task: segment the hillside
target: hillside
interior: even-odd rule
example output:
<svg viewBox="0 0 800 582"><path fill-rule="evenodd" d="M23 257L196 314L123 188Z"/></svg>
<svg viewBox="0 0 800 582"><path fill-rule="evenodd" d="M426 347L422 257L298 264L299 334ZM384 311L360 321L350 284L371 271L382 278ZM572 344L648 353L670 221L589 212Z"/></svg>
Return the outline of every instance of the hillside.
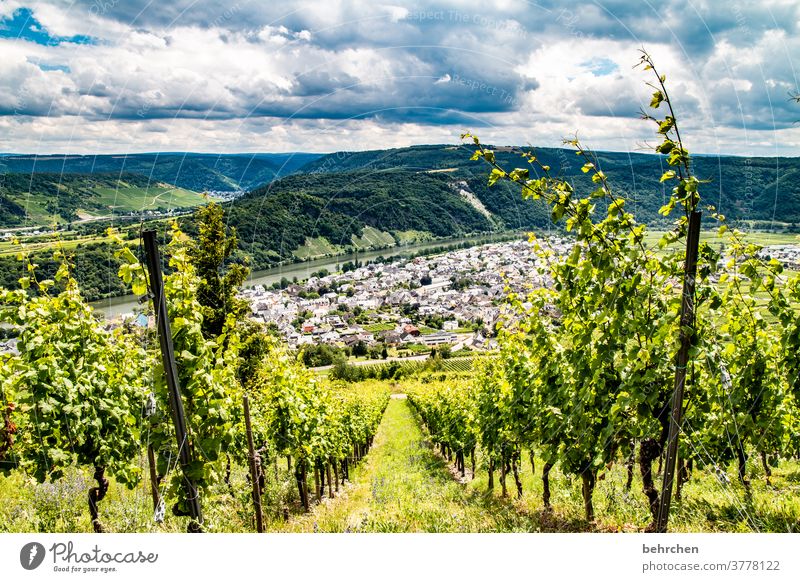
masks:
<svg viewBox="0 0 800 582"><path fill-rule="evenodd" d="M151 210L160 211L198 206L206 201L199 193L153 180L141 175L128 173L116 174L56 174L47 173L19 174L0 174L0 226L8 227L25 224L46 225L55 222L69 222L96 217Z"/></svg>
<svg viewBox="0 0 800 582"><path fill-rule="evenodd" d="M697 156L692 159L696 176L710 181L702 190L705 201L714 205L730 219L788 223L800 223L800 158L771 157ZM435 170L452 178L465 180L488 209L503 219L507 225L526 226L540 224L541 216L530 214L530 209L519 206L519 192L486 187L487 164L481 160L469 161L472 149L467 145L426 145L405 148L357 152L340 152L321 157L304 166L300 171L323 173L370 169L379 170L390 168L423 171ZM629 199L629 206L641 221L659 222L658 211L668 193L658 181L664 170L664 158L655 155L618 152L597 152L598 164L609 177L618 193ZM582 162L572 149L536 148L537 157L557 175L570 177L579 189L587 192L591 183L581 171ZM508 168L525 166L515 149L503 147L497 149L497 158L500 164Z"/></svg>
<svg viewBox="0 0 800 582"><path fill-rule="evenodd" d="M208 154L186 153L155 153L151 154L111 155L20 155L8 154L0 155L0 174L9 173L34 174L45 173L91 174L128 173L139 174L154 181L163 182L197 192L250 190L281 176L285 176L317 158L319 154L294 153L280 154Z"/></svg>
<svg viewBox="0 0 800 582"><path fill-rule="evenodd" d="M482 213L461 195L450 176L398 170L377 171L349 171L330 174L300 174L287 177L252 191L226 206L228 223L237 228L243 249L251 255L255 268L263 268L279 260L292 259L294 251L311 239L322 237L335 246L364 246L365 226L375 230L369 232L383 246L393 239L376 235L375 231L393 234L396 241L405 231L420 231L443 237L497 229L501 225Z"/></svg>
<svg viewBox="0 0 800 582"><path fill-rule="evenodd" d="M488 166L484 161L470 161L470 146L425 145L406 148L323 155L214 156L190 155L178 171L195 183L207 184L248 166L248 179L264 180L259 186L225 205L227 223L238 230L243 251L251 257L250 266L257 271L277 264L359 249L380 248L416 240L492 231L543 228L551 224L548 209L542 201L523 200L517 187L502 182L491 188L487 185ZM90 216L116 215L144 209L163 210L203 203L200 195L135 173L105 174L96 172L126 158L117 156L96 156L95 174L39 174L39 170L59 165L87 170L93 157L39 157L34 174L0 174L0 226L24 225L26 211L35 223L72 222L76 244L96 244L102 239L103 221L80 225L73 221ZM730 219L754 221L756 227L796 230L800 219L800 158L747 158L695 156L693 165L698 176L711 181L700 190L706 202L717 205ZM597 161L638 219L663 228L664 222L657 212L668 194L658 180L663 171L662 160L654 155L598 152ZM556 173L571 178L580 192L588 192L592 185L580 170L581 162L571 150L541 148L536 155ZM95 265L87 265L85 278L95 297L119 294L112 260L106 270L95 273ZM0 283L15 286L17 267L11 255L0 259ZM497 148L497 160L507 169L523 165L518 152L508 148ZM171 154L148 158L167 177ZM0 157L0 164L22 167L22 157ZM52 266L45 250L39 249L36 259L40 264ZM275 179L274 164L280 162L289 175ZM185 216L181 219L186 232L193 233L192 217ZM132 156L135 162L143 164L148 156ZM94 249L97 255L108 254L108 247Z"/></svg>
<svg viewBox="0 0 800 582"><path fill-rule="evenodd" d="M461 198L487 217L495 228L526 228L547 226L549 218L543 205L521 201L518 189L503 183L489 189L486 183L488 168L484 161L470 161L471 149L468 145L426 145L403 148L326 154L187 154L179 153L87 156L38 156L0 155L0 179L6 184L0 191L0 226L19 225L26 209L37 222L47 221L56 216L64 220L74 220L77 199L52 200L52 194L67 191L93 190L90 183L81 186L78 174L109 180L113 175L136 187L154 182L174 185L193 192L249 190L256 198L267 191L263 186L290 175L312 175L268 189L271 194L282 195L286 204L271 202L273 210L299 206L286 200L285 191L310 186L321 199L331 198L333 187L318 184L336 174L347 175L336 183L347 183L352 190L352 179L362 180L362 189L388 189L380 181L396 178L388 171L401 171L408 175L430 176L463 192ZM711 182L703 187L703 196L730 219L759 221L769 226L800 224L800 158L757 158L694 156L696 175ZM664 161L657 155L616 152L597 152L598 162L621 196L625 196L640 221L659 223L658 211L668 193L659 181ZM582 162L570 149L537 148L537 156L557 174L569 177L584 192L592 186L580 169ZM117 205L135 212L148 194L132 190L133 200L126 201L126 193L112 185L116 198L97 202L102 206ZM509 168L523 165L517 149L497 147L498 162ZM358 234L360 226L378 220L368 212L365 218L356 219ZM344 208L339 199L334 213L350 216L353 208ZM193 204L177 199L163 208ZM300 238L320 236L312 230L301 234ZM402 224L414 223L405 211ZM60 191L45 185L61 182ZM346 177L352 172L361 172L357 177ZM153 192L154 199L164 192ZM403 209L391 207L395 214ZM257 214L266 220L265 211ZM58 181L48 174L60 175ZM388 230L404 230L397 226Z"/></svg>

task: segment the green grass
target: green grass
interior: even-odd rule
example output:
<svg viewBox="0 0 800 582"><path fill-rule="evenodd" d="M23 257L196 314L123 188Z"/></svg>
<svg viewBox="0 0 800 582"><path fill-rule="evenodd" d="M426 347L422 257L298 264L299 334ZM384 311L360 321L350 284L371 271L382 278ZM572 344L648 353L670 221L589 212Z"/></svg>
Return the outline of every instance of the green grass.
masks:
<svg viewBox="0 0 800 582"><path fill-rule="evenodd" d="M414 230L408 230L406 231L395 231L394 235L399 245L407 245L417 243L425 242L433 239L433 236L429 232Z"/></svg>
<svg viewBox="0 0 800 582"><path fill-rule="evenodd" d="M431 335L443 331L441 330L429 327L424 325L421 325L417 327L419 330L421 335Z"/></svg>
<svg viewBox="0 0 800 582"><path fill-rule="evenodd" d="M584 519L579 480L555 468L551 473L552 511L545 511L542 502L541 459L536 458L536 475L531 469L527 451L523 452L520 473L524 494L517 500L512 476L507 482L509 496L503 499L497 471L494 490L489 491L485 461L479 449L474 479L467 460L467 474L463 479L433 448L406 398L391 399L367 458L351 470L351 481L332 497L325 494L307 515L297 501L296 485L287 470L285 458L265 462L266 485L263 501L268 531L379 532L517 532L642 531L651 520L636 467L631 490L625 488L626 469L621 462L601 472L594 495L596 520L590 524ZM800 532L800 461L783 461L773 471L772 483L768 486L755 457L747 467L753 493L749 496L735 478L735 467L726 467L732 482L724 486L713 473L697 468L683 490L683 500L674 500L669 530L681 532L738 532L743 531ZM90 471L71 468L59 482L39 484L18 470L0 478L0 532L91 532L87 501L87 490L94 485ZM188 518L175 518L168 509L164 524L153 523L149 485L145 479L131 491L112 480L107 497L99 504L100 517L109 532L185 532ZM253 517L246 467L234 461L230 491L223 482L204 493L203 504L207 532L253 532ZM388 381L393 394L403 394L405 381ZM369 379L376 389L385 387L387 383ZM289 522L283 522L283 508L289 510ZM146 475L144 454L139 464Z"/></svg>
<svg viewBox="0 0 800 582"><path fill-rule="evenodd" d="M53 533L92 532L87 499L89 488L96 486L90 471L71 468L66 471L64 478L54 483L39 483L17 471L6 477L0 476L0 532L12 533L31 532ZM189 518L172 516L168 504L166 521L157 525L153 520L152 499L147 481L130 490L111 479L108 493L103 501L98 504L100 520L109 532L120 533L147 532L185 532ZM203 508L209 531L252 531L250 524L250 510L246 502L246 474L244 468L234 467L233 484L242 494L235 498L219 487L213 500L204 503Z"/></svg>
<svg viewBox="0 0 800 582"><path fill-rule="evenodd" d="M536 519L516 511L512 505L499 502L492 497L463 486L448 472L445 462L433 452L420 429L406 399L391 399L367 459L352 475L353 481L340 498L324 501L310 514L291 521L282 531L361 532L468 532L535 531Z"/></svg>
<svg viewBox="0 0 800 582"><path fill-rule="evenodd" d="M697 469L684 487L681 501L673 500L670 522L670 532L800 532L800 465L796 462L783 462L773 472L772 485L767 486L754 458L748 467L752 482L752 495L748 496L744 488L735 479L735 467L728 467L727 473L732 482L725 486L710 472ZM545 512L542 500L541 459L537 459L537 474L532 474L527 451L522 455L521 472L524 493L521 499L508 498L505 502L515 506L519 512L540 516L542 531L582 531L631 532L643 531L650 521L650 515L642 489L638 466L634 466L634 479L630 490L625 489L626 469L619 461L610 470L602 471L593 496L596 519L592 524L585 522L580 478L565 474L555 467L550 474L552 512ZM466 485L469 490L485 491L488 483L486 470L478 470L475 478ZM513 478L509 476L507 485L510 496L516 496ZM494 496L500 496L497 472ZM660 490L660 479L656 479L656 486ZM478 455L479 466L485 463Z"/></svg>
<svg viewBox="0 0 800 582"><path fill-rule="evenodd" d="M164 210L197 206L207 202L202 194L184 189L166 185L153 185L147 188L130 186L120 181L119 188L97 187L93 190L100 196L92 201L117 212L123 212L147 210Z"/></svg>
<svg viewBox="0 0 800 582"><path fill-rule="evenodd" d="M338 254L342 252L341 247L333 246L328 240L323 237L314 237L316 238L306 237L304 245L300 247L293 252L294 256L301 260L305 260Z"/></svg>
<svg viewBox="0 0 800 582"><path fill-rule="evenodd" d="M388 246L394 246L396 242L393 236L389 233L378 230L370 226L363 227L361 238L354 235L351 236L352 245L359 249L380 248Z"/></svg>
<svg viewBox="0 0 800 582"><path fill-rule="evenodd" d="M39 237L29 242L22 242L19 246L10 242L0 242L0 256L15 255L22 251L31 252L57 248L56 238L52 237ZM93 243L106 242L110 241L106 235L89 235L67 240L60 241L61 248L66 251L72 251L79 245L83 245ZM136 245L139 241L125 241L129 245Z"/></svg>
<svg viewBox="0 0 800 582"><path fill-rule="evenodd" d="M752 232L746 234L745 240L761 246L780 245L784 245L791 244L800 245L800 235L793 233L780 233ZM722 244L726 242L726 235L719 237L717 229L711 230L702 230L700 238L701 242L705 242L715 248L719 248ZM647 247L655 247L665 231L660 230L648 230L645 235L644 242Z"/></svg>
<svg viewBox="0 0 800 582"><path fill-rule="evenodd" d="M326 500L309 515L300 517L285 527L284 531L443 532L542 531L643 531L650 519L636 466L631 490L625 489L626 469L620 462L602 473L594 494L595 522L589 524L584 518L579 478L562 473L556 466L551 473L552 510L546 512L542 503L541 460L537 459L537 475L532 474L527 452L523 456L520 472L524 495L517 500L513 478L508 476L508 498L502 498L498 471L493 492L487 489L488 477L480 453L477 459L478 469L473 480L468 465L466 478L460 478L440 455L434 453L406 400L391 400L366 463L354 473L354 482L339 499ZM695 532L800 531L800 463L782 462L773 472L772 484L768 486L754 461L751 465L752 495L748 496L742 486L735 481L728 485L721 484L713 474L697 469L684 488L682 501L674 501L670 524L670 531ZM731 466L728 475L736 474Z"/></svg>
<svg viewBox="0 0 800 582"><path fill-rule="evenodd" d="M89 218L149 210L156 211L196 207L207 202L202 194L170 185L155 183L148 187L134 186L119 180L117 187L95 186L88 191L93 192L83 199L87 206L77 208L76 213L83 218ZM53 201L52 197L45 194L35 192L16 195L11 197L26 210L31 224L44 226L56 223L62 224L66 222L64 218L54 214L47 209L48 204Z"/></svg>
<svg viewBox="0 0 800 582"><path fill-rule="evenodd" d="M375 324L370 324L363 326L365 330L371 332L375 333L376 332L393 330L397 325L393 323L373 323Z"/></svg>

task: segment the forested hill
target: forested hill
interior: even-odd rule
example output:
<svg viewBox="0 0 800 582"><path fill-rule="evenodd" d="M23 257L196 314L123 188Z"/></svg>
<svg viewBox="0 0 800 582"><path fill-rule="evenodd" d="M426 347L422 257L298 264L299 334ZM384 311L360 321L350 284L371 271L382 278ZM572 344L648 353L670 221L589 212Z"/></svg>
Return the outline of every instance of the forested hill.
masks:
<svg viewBox="0 0 800 582"><path fill-rule="evenodd" d="M258 188L227 205L228 223L238 228L244 249L253 256L255 266L264 267L275 261L333 252L354 245L367 227L382 232L381 244L402 241L404 231L422 232L437 236L455 236L469 232L546 227L550 222L548 209L542 201L523 200L518 187L502 182L492 187L487 186L488 166L483 160L470 161L472 150L468 145L428 145L396 149L333 153L318 158L300 168L297 173ZM755 220L766 226L797 228L800 218L800 158L755 158L694 156L695 174L710 181L701 188L705 201L716 206L732 220ZM617 194L628 198L628 206L642 222L657 223L664 220L657 212L670 194L659 180L666 167L662 156L598 151L597 162L611 180ZM587 193L594 187L581 169L583 162L571 149L538 148L536 156L556 174L569 177L581 193ZM498 163L509 169L525 165L517 149L495 148Z"/></svg>
<svg viewBox="0 0 800 582"><path fill-rule="evenodd" d="M381 233L385 244L393 244L410 231L442 237L499 229L502 225L488 212L481 212L462 194L449 176L400 170L379 171L351 171L328 174L297 174L279 180L255 190L226 205L228 223L238 228L241 243L259 267L267 266L270 262L288 258L309 239L324 237L329 244L339 247L352 246L368 226Z"/></svg>
<svg viewBox="0 0 800 582"><path fill-rule="evenodd" d="M294 153L270 154L210 154L188 153L154 153L150 154L78 155L0 155L0 173L35 174L41 173L94 174L124 173L138 174L154 181L171 184L194 192L250 190L295 171L301 166L317 158L320 154Z"/></svg>
<svg viewBox="0 0 800 582"><path fill-rule="evenodd" d="M92 216L98 221L78 225L79 232L70 234L76 245L94 244L107 224L100 218L153 208L186 208L204 202L199 193L240 173L236 187L253 180L259 185L225 206L227 223L237 228L244 252L250 255L253 270L263 269L282 261L301 260L359 249L380 248L427 239L502 230L523 230L550 225L549 211L542 201L522 200L519 187L503 182L487 187L489 167L483 160L471 161L472 148L466 145L429 145L395 149L323 155L214 156L170 154L131 156L53 156L34 159L21 156L0 156L0 226L8 227L69 222ZM694 156L695 174L711 182L702 185L701 195L731 219L755 220L756 226L796 229L800 221L800 158L753 158ZM619 195L624 195L639 220L657 224L660 218L657 212L669 193L659 181L664 169L661 158L655 155L599 152L597 160ZM76 254L86 259L86 274L79 277L91 298L121 293L110 247L101 242L99 247L76 246ZM536 155L558 175L568 176L584 194L592 188L573 150L540 148ZM0 256L0 285L14 286L19 276L13 255ZM507 169L525 165L517 150L496 148L498 162ZM42 247L34 258L42 266L52 266L51 250ZM187 232L194 230L191 217L181 219ZM116 166L126 171L100 172ZM65 168L85 173L64 174ZM176 183L194 187L174 188ZM40 173L47 168L57 173ZM153 177L139 173L153 171Z"/></svg>
<svg viewBox="0 0 800 582"><path fill-rule="evenodd" d="M772 157L696 156L692 157L696 176L711 181L701 188L705 201L714 205L730 219L800 224L800 158ZM472 149L469 145L425 145L405 148L355 152L337 152L315 159L301 168L302 172L327 173L357 170L402 169L420 171L437 171L454 179L467 179L472 189L492 211L499 215L510 225L519 213L518 196L507 196L505 192L493 193L485 185L488 168L484 160L470 161ZM619 193L625 195L639 220L650 222L659 221L658 211L668 193L659 181L664 169L664 157L648 154L616 152L596 152L599 164ZM537 157L557 175L567 176L586 192L591 187L586 175L581 172L582 161L572 149L536 148ZM526 167L516 148L498 147L496 151L499 163L506 168ZM523 226L528 216L523 215L518 225Z"/></svg>

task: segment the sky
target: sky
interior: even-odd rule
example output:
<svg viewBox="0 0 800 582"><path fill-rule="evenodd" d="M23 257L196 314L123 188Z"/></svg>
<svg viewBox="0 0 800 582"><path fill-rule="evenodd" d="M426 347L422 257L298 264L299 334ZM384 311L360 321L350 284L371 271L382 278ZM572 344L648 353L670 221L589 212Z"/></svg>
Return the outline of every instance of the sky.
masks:
<svg viewBox="0 0 800 582"><path fill-rule="evenodd" d="M635 67L642 47L652 54L667 83L687 148L695 153L779 156L800 156L800 105L789 98L800 90L800 3L795 0L722 1L678 0L591 1L453 0L431 2L232 0L0 0L0 152L40 153L124 153L168 151L223 152L323 152L390 148L426 143L458 143L462 132L472 131L491 144L557 146L576 134L591 149L640 152L657 142L651 125L639 117L650 101L652 75Z"/></svg>

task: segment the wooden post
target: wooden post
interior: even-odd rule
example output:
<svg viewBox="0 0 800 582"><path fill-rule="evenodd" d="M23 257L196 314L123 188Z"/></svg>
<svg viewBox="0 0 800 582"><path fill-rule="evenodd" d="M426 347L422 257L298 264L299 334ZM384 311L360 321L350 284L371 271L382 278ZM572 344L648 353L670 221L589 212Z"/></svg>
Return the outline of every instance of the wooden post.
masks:
<svg viewBox="0 0 800 582"><path fill-rule="evenodd" d="M258 474L257 469L256 456L253 439L249 403L249 399L247 395L243 395L243 403L248 451L248 456L252 485L253 490L252 495L255 509L256 527L258 533L263 533L263 518Z"/></svg>
<svg viewBox="0 0 800 582"><path fill-rule="evenodd" d="M192 456L181 395L170 325L164 291L160 259L155 230L149 230L142 233L150 281L150 289L152 294L163 365L168 390L170 407L175 428L181 467L184 474L184 484L191 516L196 523L189 526L189 532L201 532L202 516L199 495L195 482L187 473L187 469L192 461Z"/></svg>
<svg viewBox="0 0 800 582"><path fill-rule="evenodd" d="M152 444L148 444L147 451L151 489L151 495L152 493L154 511L157 510L160 502L159 485L157 476L154 452Z"/></svg>
<svg viewBox="0 0 800 582"><path fill-rule="evenodd" d="M333 466L334 478L335 488L335 492L338 493L339 491L339 473L338 466L339 468L339 463L338 459L335 459L332 464Z"/></svg>
<svg viewBox="0 0 800 582"><path fill-rule="evenodd" d="M695 325L695 307L694 302L701 219L702 213L696 210L690 213L686 246L686 257L681 308L680 329L680 346L676 361L676 373L672 399L666 458L662 483L662 488L655 532L666 533L670 507L678 448L678 440L682 418L683 398L689 354Z"/></svg>

